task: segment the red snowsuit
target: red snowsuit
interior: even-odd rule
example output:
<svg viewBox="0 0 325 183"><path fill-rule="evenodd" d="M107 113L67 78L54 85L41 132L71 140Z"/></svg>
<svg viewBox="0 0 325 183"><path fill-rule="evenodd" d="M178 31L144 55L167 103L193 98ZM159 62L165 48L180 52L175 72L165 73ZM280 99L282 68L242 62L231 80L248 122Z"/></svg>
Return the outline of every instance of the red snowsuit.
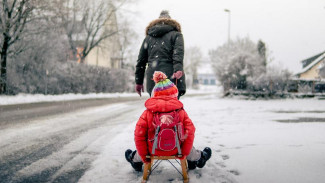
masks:
<svg viewBox="0 0 325 183"><path fill-rule="evenodd" d="M143 161L146 159L145 156L150 154L152 150L153 142L148 139L154 139L155 129L152 123L153 119L153 112L168 112L179 109L179 117L181 122L183 123L185 136L187 137L181 144L181 148L183 156L187 156L191 151L193 144L194 138L195 128L191 120L183 108L183 104L175 98L168 97L162 96L164 97L155 97L148 99L145 103L145 107L147 108L140 117L136 125L135 131L134 133L135 137L134 137L137 150ZM156 149L155 155L163 156L176 155L177 153L177 148L173 149L175 150L169 151L160 151Z"/></svg>

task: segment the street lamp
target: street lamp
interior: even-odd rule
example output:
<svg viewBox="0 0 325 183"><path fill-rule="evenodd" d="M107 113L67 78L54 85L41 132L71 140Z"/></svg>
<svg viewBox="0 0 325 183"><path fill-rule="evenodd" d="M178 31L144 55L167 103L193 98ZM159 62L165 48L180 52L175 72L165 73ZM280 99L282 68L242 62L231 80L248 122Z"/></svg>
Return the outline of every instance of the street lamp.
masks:
<svg viewBox="0 0 325 183"><path fill-rule="evenodd" d="M228 13L228 44L230 41L230 32L231 18L231 11L228 9L224 9L224 11Z"/></svg>
<svg viewBox="0 0 325 183"><path fill-rule="evenodd" d="M46 73L45 86L45 95L47 95L48 91L48 77L49 73L48 69L46 69Z"/></svg>

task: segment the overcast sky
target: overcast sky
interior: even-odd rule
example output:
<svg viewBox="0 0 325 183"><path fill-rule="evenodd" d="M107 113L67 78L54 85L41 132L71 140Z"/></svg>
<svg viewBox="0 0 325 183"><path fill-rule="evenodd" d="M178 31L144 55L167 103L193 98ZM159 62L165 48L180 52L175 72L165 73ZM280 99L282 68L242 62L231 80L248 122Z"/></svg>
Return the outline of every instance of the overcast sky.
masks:
<svg viewBox="0 0 325 183"><path fill-rule="evenodd" d="M144 37L144 30L148 23L159 16L161 10L169 10L171 17L176 20L181 24L186 47L193 46L201 47L204 54L208 59L208 51L216 48L226 42L228 38L228 13L223 10L228 8L231 12L231 38L242 37L249 36L252 40L256 42L260 39L266 43L274 59L273 64L279 64L288 69L295 72L301 69L300 61L319 53L325 50L325 0L140 0L129 8L136 13L134 17L133 26L136 31L139 35L139 47Z"/></svg>

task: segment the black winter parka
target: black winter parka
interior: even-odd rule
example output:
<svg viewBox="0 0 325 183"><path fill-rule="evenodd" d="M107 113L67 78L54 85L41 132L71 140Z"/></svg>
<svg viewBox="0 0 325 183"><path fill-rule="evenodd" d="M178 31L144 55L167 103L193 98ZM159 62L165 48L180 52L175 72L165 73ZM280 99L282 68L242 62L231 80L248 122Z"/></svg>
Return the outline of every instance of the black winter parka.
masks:
<svg viewBox="0 0 325 183"><path fill-rule="evenodd" d="M186 90L185 75L183 69L184 47L184 42L180 24L176 20L170 19L161 18L153 21L147 26L146 31L146 36L144 40L140 49L136 66L135 76L135 80L136 84L143 84L144 74L146 73L147 92L151 95L152 90L155 84L152 79L154 71L163 71L172 82L176 83L176 79L171 79L171 76L177 71L183 71L183 76L177 80L177 87L179 91L180 95L185 94Z"/></svg>

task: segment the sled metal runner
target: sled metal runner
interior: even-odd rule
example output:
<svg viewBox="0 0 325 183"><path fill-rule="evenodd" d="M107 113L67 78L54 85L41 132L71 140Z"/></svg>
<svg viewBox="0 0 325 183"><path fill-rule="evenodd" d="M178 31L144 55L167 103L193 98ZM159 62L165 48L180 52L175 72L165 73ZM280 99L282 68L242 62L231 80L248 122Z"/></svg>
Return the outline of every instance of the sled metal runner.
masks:
<svg viewBox="0 0 325 183"><path fill-rule="evenodd" d="M177 161L177 158L181 158L183 156L181 155L178 155L174 156L148 156L146 157L151 159L151 162L149 163L145 163L144 168L143 174L143 178L142 183L146 183L148 179L151 174L159 165L163 160L166 160L182 175L184 183L188 183L189 181L188 175L187 172L187 162L186 158L179 161ZM180 166L181 164L182 172L182 173L179 171L177 167L176 167L169 161L174 159ZM154 162L155 160L155 164Z"/></svg>

